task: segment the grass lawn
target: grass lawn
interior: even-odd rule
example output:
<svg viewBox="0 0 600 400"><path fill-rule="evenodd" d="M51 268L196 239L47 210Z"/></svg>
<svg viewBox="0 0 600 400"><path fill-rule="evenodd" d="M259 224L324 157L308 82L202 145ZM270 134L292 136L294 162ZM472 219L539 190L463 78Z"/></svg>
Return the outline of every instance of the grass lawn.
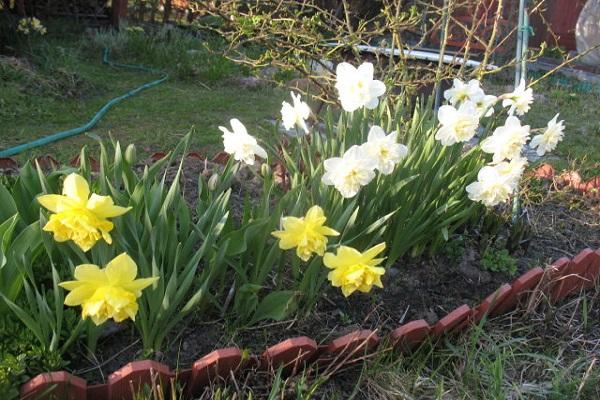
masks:
<svg viewBox="0 0 600 400"><path fill-rule="evenodd" d="M0 107L0 148L5 148L39 138L49 134L83 125L108 101L158 77L154 74L107 66L101 63L101 48L82 49L79 41L71 40L61 44L64 48L52 41L38 51L44 53L44 60L53 60L45 64L39 65L12 58L0 59ZM277 116L285 92L270 85L248 88L227 79L207 79L202 76L178 77L178 71L166 70L174 76L160 85L149 89L114 106L89 133L106 139L111 135L125 144L136 143L146 153L162 150L168 151L192 128L196 131L190 148L211 153L220 150L221 136L218 126L228 126L231 118L239 118L251 132L260 134L260 127L267 128L271 125L265 120ZM78 154L80 146L94 144L95 140L85 135L75 137L24 152L16 158L22 160L49 153L63 163ZM118 62L145 62L135 57L124 57L116 51L112 58ZM215 63L215 55L197 62ZM234 73L242 73L234 69Z"/></svg>

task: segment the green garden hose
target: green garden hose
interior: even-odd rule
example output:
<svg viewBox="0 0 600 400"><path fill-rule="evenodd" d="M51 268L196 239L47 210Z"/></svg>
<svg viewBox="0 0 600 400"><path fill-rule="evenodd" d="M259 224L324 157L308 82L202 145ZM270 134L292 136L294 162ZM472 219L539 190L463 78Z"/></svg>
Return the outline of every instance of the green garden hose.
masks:
<svg viewBox="0 0 600 400"><path fill-rule="evenodd" d="M167 80L169 76L165 73L161 78L142 85L118 97L114 98L109 101L84 125L68 130L59 132L28 142L11 147L0 151L0 158L12 156L33 148L41 146L70 137L81 134L92 129L109 110L112 107L118 103L143 91L158 85ZM161 71L141 65L136 65L116 63L109 60L109 49L105 48L103 54L103 63L113 67L126 68L152 73L161 73Z"/></svg>

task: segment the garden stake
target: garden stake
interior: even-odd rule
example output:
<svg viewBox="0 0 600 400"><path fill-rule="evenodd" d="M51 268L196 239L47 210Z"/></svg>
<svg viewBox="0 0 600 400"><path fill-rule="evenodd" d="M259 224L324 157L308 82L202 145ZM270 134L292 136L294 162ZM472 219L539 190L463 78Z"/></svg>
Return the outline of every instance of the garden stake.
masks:
<svg viewBox="0 0 600 400"><path fill-rule="evenodd" d="M530 30L528 23L529 18L528 18L526 6L526 0L520 0L519 7L519 12L517 36L516 64L515 71L515 89L520 84L521 80L526 80L527 72L527 62L528 38ZM513 198L512 222L515 223L519 217L520 209L519 187L516 188Z"/></svg>

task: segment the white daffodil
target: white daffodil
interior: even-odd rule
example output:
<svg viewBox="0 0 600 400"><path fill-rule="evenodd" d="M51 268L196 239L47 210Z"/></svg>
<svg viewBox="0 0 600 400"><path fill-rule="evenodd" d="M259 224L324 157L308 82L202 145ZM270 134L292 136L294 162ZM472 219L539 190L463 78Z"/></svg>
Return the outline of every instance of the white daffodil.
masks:
<svg viewBox="0 0 600 400"><path fill-rule="evenodd" d="M478 173L478 180L468 185L466 189L469 198L474 201L480 202L489 207L492 207L508 200L510 196L516 188L514 170L510 168L510 164L505 162L497 165L484 166Z"/></svg>
<svg viewBox="0 0 600 400"><path fill-rule="evenodd" d="M508 162L505 161L497 164L495 166L499 173L506 179L506 183L513 189L513 191L517 189L522 176L528 163L527 159L523 157L517 157Z"/></svg>
<svg viewBox="0 0 600 400"><path fill-rule="evenodd" d="M552 120L548 122L547 127L543 134L534 136L530 143L530 148L537 148L537 155L542 156L546 153L554 150L559 142L563 139L565 127L563 120L557 121L559 114L556 114Z"/></svg>
<svg viewBox="0 0 600 400"><path fill-rule="evenodd" d="M480 81L473 79L466 83L456 78L453 81L453 87L449 89L444 92L444 97L451 105L456 106L466 101L472 101L476 98L480 97L484 95L484 93L480 85Z"/></svg>
<svg viewBox="0 0 600 400"><path fill-rule="evenodd" d="M397 142L396 137L398 132L394 131L387 135L383 129L379 126L374 126L369 130L367 141L361 146L369 157L373 159L375 163L375 168L385 175L392 173L396 164L403 159L407 155L408 151L407 147Z"/></svg>
<svg viewBox="0 0 600 400"><path fill-rule="evenodd" d="M445 147L460 142L464 142L469 140L474 136L479 125L479 115L473 103L468 101L462 103L458 109L450 105L441 106L438 111L438 119L441 125L435 136Z"/></svg>
<svg viewBox="0 0 600 400"><path fill-rule="evenodd" d="M511 93L506 94L502 95L503 100L502 107L510 107L508 112L511 116L515 114L522 116L526 114L530 109L530 107L533 102L533 90L530 88L526 88L526 82L522 79L520 83L516 89Z"/></svg>
<svg viewBox="0 0 600 400"><path fill-rule="evenodd" d="M482 91L481 95L475 97L471 100L474 104L477 111L481 117L489 117L493 115L494 111L494 106L498 99L496 96L491 95L487 95Z"/></svg>
<svg viewBox="0 0 600 400"><path fill-rule="evenodd" d="M346 151L342 157L331 158L324 161L325 172L322 178L322 182L326 185L332 185L340 192L343 197L348 198L354 197L358 192L362 186L368 185L375 176L374 170L376 165L375 161L360 147L355 145Z"/></svg>
<svg viewBox="0 0 600 400"><path fill-rule="evenodd" d="M499 163L505 160L511 160L520 157L522 148L530 137L530 127L526 125L522 126L520 121L517 117L509 116L504 125L496 128L491 136L482 141L481 148L484 152L493 154L493 163Z"/></svg>
<svg viewBox="0 0 600 400"><path fill-rule="evenodd" d="M386 89L385 84L381 81L373 79L374 68L372 63L367 62L363 63L357 68L346 62L343 62L337 65L336 72L336 82L335 86L338 91L339 99L344 110L350 112L354 111L364 106L369 109L373 109L378 106L379 100L378 98L384 94Z"/></svg>
<svg viewBox="0 0 600 400"><path fill-rule="evenodd" d="M290 92L293 101L293 105L283 100L281 111L282 119L285 129L290 130L294 128L304 131L305 135L309 133L306 121L310 115L310 109L307 103L303 102L300 95L293 92Z"/></svg>
<svg viewBox="0 0 600 400"><path fill-rule="evenodd" d="M229 154L233 155L236 161L242 161L249 165L253 165L255 161L255 155L265 159L267 158L267 153L257 142L255 138L247 133L245 126L237 119L231 119L230 122L233 131L229 131L226 127L220 126L219 128L223 133L222 138L223 136L224 151Z"/></svg>

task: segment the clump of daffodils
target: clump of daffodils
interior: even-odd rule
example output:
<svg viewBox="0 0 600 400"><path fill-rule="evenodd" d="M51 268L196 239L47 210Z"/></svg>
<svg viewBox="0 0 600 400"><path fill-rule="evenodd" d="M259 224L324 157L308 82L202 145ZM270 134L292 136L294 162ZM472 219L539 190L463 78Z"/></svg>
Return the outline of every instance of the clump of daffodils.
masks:
<svg viewBox="0 0 600 400"><path fill-rule="evenodd" d="M391 174L399 162L407 156L408 150L406 146L397 142L397 135L395 131L388 134L379 126L374 126L370 128L366 142L360 145L354 145L340 157L330 158L324 161L325 172L322 178L323 184L334 186L344 198L351 198L358 194L361 188L369 184L375 177L377 171L385 175Z"/></svg>
<svg viewBox="0 0 600 400"><path fill-rule="evenodd" d="M37 198L38 202L52 213L43 230L54 234L54 239L59 242L71 240L84 251L91 249L99 239L104 239L105 243L112 244L112 239L110 233L114 226L109 219L125 214L131 208L116 206L110 196L102 196L94 193L90 194L88 182L80 175L73 173L65 178L63 185L62 195L54 194L42 195Z"/></svg>
<svg viewBox="0 0 600 400"><path fill-rule="evenodd" d="M337 249L337 253L326 253L323 259L325 266L331 270L327 276L333 287L340 287L344 296L348 297L356 291L367 293L375 286L383 288L381 278L385 273L385 269L379 265L386 258L376 258L386 247L385 243L381 243L361 253L361 252L353 248L346 246L341 246Z"/></svg>
<svg viewBox="0 0 600 400"><path fill-rule="evenodd" d="M68 306L82 306L82 319L90 317L95 324L99 325L110 319L119 322L129 319L135 320L138 309L137 299L141 296L142 290L155 283L160 278L156 277L137 279L137 265L126 253L122 253L107 264L104 269L100 269L97 265L89 264L78 265L75 269L74 274L75 280L62 282L58 285L71 292L66 296L64 303Z"/></svg>
<svg viewBox="0 0 600 400"><path fill-rule="evenodd" d="M324 255L328 241L327 236L337 236L340 234L333 229L324 225L327 219L321 207L315 205L309 209L305 216L300 218L289 216L282 218L282 230L273 232L272 235L279 239L279 247L284 250L295 248L297 256L304 261L308 261L313 254Z"/></svg>
<svg viewBox="0 0 600 400"><path fill-rule="evenodd" d="M20 20L17 27L17 31L25 35L28 35L32 33L37 33L44 36L47 32L47 30L40 21L40 20L34 17L30 17L28 18L24 18Z"/></svg>
<svg viewBox="0 0 600 400"><path fill-rule="evenodd" d="M523 116L529 111L533 100L533 89L527 88L524 80L511 92L497 97L485 94L478 80L472 80L466 83L455 78L453 87L444 93L444 98L451 104L440 107L438 114L440 125L435 137L445 146L467 141L475 136L481 119L493 115L495 103L502 98L502 106L508 108L508 117L503 125L496 128L491 135L481 142L481 149L486 153L492 154L492 162L481 169L478 174L477 181L468 185L466 189L470 199L491 207L507 201L517 188L528 161L522 157L523 150L530 138L531 132L530 126L522 124L518 116ZM531 148L537 149L537 154L541 156L554 149L564 135L564 121L558 121L558 113L548 124L544 132L534 137L529 144Z"/></svg>

